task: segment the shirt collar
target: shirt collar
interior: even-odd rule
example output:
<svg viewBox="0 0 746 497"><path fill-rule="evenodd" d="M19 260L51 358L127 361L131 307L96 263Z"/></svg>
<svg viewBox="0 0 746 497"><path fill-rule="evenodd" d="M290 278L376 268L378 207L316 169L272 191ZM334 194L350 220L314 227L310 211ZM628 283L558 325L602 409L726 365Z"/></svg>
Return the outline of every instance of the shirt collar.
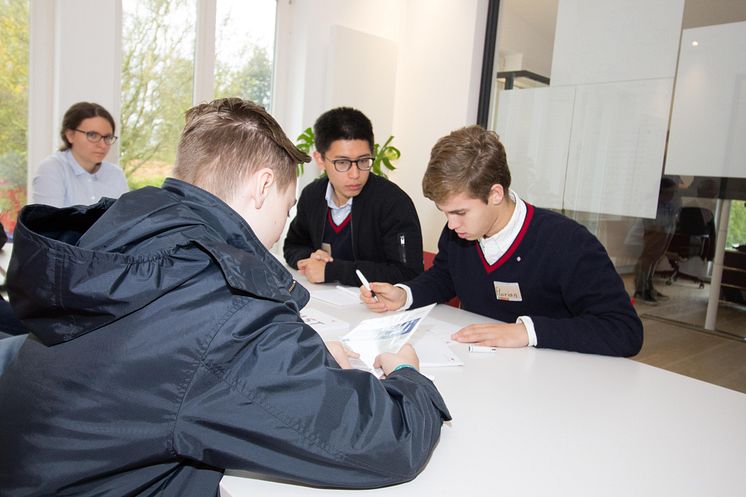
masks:
<svg viewBox="0 0 746 497"><path fill-rule="evenodd" d="M329 208L333 210L338 210L347 208L351 207L353 199L352 197L348 198L347 202L341 206L336 205L333 199L333 188L330 180L327 185L325 196L326 201Z"/></svg>
<svg viewBox="0 0 746 497"><path fill-rule="evenodd" d="M506 226L493 235L487 238L480 238L479 242L488 264L492 264L502 256L510 247L520 232L525 220L527 211L525 202L513 191L509 190L509 198L514 201L515 205L514 211Z"/></svg>
<svg viewBox="0 0 746 497"><path fill-rule="evenodd" d="M100 172L102 168L100 166L95 173L90 173L84 168L80 165L73 155L71 149L69 149L63 152L64 155L68 164L76 176L80 176L84 174L89 174L95 176Z"/></svg>

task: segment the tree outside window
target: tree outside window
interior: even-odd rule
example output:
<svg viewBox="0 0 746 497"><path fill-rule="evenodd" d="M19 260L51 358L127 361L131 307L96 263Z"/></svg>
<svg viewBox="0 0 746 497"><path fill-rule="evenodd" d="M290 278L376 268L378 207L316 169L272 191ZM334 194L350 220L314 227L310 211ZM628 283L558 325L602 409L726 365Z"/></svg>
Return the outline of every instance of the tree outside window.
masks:
<svg viewBox="0 0 746 497"><path fill-rule="evenodd" d="M124 170L131 188L160 184L170 173L174 163L179 136L184 123L184 112L192 106L195 36L195 0L123 0L122 63L121 150L120 164ZM221 0L217 2L215 96L237 96L250 99L269 109L271 85L275 6L274 0L255 2Z"/></svg>
<svg viewBox="0 0 746 497"><path fill-rule="evenodd" d="M160 185L164 177L168 175L175 159L176 146L184 121L184 112L192 105L193 70L195 31L195 0L123 0L121 133L120 163L132 189L147 185Z"/></svg>
<svg viewBox="0 0 746 497"><path fill-rule="evenodd" d="M26 203L27 193L27 144L29 33L29 0L0 0L0 221L7 232L12 235L16 222L18 211Z"/></svg>

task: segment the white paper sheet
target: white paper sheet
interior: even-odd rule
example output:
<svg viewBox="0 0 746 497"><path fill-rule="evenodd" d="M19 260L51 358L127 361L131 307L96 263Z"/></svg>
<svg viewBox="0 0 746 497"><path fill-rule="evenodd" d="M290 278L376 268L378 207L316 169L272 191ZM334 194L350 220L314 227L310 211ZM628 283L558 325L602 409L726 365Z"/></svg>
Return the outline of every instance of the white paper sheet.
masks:
<svg viewBox="0 0 746 497"><path fill-rule="evenodd" d="M463 361L458 357L448 345L447 341L432 331L425 331L421 328L410 341L410 342L415 349L420 361L420 368L426 368L439 367L462 366L464 365Z"/></svg>
<svg viewBox="0 0 746 497"><path fill-rule="evenodd" d="M340 340L352 350L360 354L360 360L372 368L375 357L384 352L396 352L408 341L435 304L413 310L395 313L379 318L375 318L362 321Z"/></svg>
<svg viewBox="0 0 746 497"><path fill-rule="evenodd" d="M311 292L311 297L333 305L342 306L347 306L351 305L362 304L359 297L359 291L348 288L337 286L336 288Z"/></svg>

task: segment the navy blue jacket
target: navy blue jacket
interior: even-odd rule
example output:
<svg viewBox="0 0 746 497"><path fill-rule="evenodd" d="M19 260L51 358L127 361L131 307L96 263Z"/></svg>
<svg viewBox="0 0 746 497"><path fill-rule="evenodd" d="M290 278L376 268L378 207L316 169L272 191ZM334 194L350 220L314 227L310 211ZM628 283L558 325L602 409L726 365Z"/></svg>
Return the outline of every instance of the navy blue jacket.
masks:
<svg viewBox="0 0 746 497"><path fill-rule="evenodd" d="M384 178L371 174L361 192L353 199L350 226L352 238L353 261L336 259L325 266L325 281L354 286L361 285L354 271L359 268L369 281L399 283L415 277L423 271L422 235L419 219L411 198L395 184ZM321 248L324 237L328 208L325 196L328 183L328 177L321 177L304 188L298 201L297 214L291 223L283 247L285 260L296 270L298 261L309 257L312 252Z"/></svg>
<svg viewBox="0 0 746 497"><path fill-rule="evenodd" d="M322 486L361 488L384 486L410 480L423 468L437 442L443 420L450 416L433 383L413 370L400 370L382 382L366 372L340 369L315 331L302 322L297 311L308 301L308 294L259 242L247 224L221 200L194 186L169 178L161 189L149 187L92 206L61 209L35 204L22 209L9 274L11 305L32 333L0 381L0 493L4 496L54 495L99 496L215 496L224 468L243 469L280 479Z"/></svg>
<svg viewBox="0 0 746 497"><path fill-rule="evenodd" d="M518 316L529 316L534 324L539 347L616 356L631 356L639 353L643 340L643 327L620 278L601 243L582 225L562 215L527 204L527 215L519 234L504 256L490 266L486 261L477 242L462 239L446 226L441 235L433 267L416 279L406 283L413 290L413 308L436 302L445 302L455 296L459 297L463 309L506 322L515 322ZM495 282L519 284L522 301L505 301L496 299Z"/></svg>

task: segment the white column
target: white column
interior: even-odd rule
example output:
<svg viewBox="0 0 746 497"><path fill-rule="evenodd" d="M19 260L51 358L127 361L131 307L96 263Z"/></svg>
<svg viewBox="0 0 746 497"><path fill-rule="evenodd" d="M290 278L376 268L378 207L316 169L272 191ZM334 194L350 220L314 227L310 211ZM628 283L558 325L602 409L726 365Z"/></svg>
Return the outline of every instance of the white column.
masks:
<svg viewBox="0 0 746 497"><path fill-rule="evenodd" d="M121 0L57 0L55 7L55 36L54 69L55 73L54 122L58 127L63 115L70 105L79 101L92 101L104 106L119 122L121 93Z"/></svg>
<svg viewBox="0 0 746 497"><path fill-rule="evenodd" d="M56 144L57 128L60 124L54 122L53 102L54 84L54 57L55 25L54 18L56 1L52 0L31 0L30 5L30 50L29 65L28 134L28 162L27 189L31 193L31 183L38 165L54 148Z"/></svg>
<svg viewBox="0 0 746 497"><path fill-rule="evenodd" d="M716 248L711 280L710 289L705 321L705 329L710 330L715 330L720 295L720 291L723 269L723 264L726 240L730 214L730 200L721 200L718 218L718 229L716 237Z"/></svg>
<svg viewBox="0 0 746 497"><path fill-rule="evenodd" d="M197 0L195 57L194 68L193 103L197 104L205 101L211 101L214 96L215 50L216 16L216 0Z"/></svg>

